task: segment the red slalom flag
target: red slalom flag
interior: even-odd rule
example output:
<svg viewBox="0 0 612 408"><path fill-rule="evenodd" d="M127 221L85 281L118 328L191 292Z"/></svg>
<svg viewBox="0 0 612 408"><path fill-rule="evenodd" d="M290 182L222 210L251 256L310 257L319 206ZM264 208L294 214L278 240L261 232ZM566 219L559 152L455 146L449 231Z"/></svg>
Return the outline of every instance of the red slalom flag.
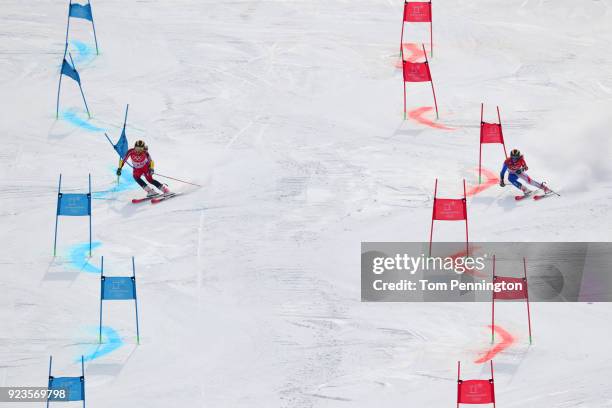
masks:
<svg viewBox="0 0 612 408"><path fill-rule="evenodd" d="M434 192L434 201L433 205L431 225L429 241L429 255L431 256L434 222L435 220L444 221L465 221L466 251L466 256L469 255L468 222L467 212L466 189L465 180L463 181L464 197L459 199L437 198L437 189L438 181L436 178Z"/></svg>
<svg viewBox="0 0 612 408"><path fill-rule="evenodd" d="M436 199L434 205L434 210L433 219L436 220L452 221L457 220L465 220L467 216L466 213L466 207L464 199Z"/></svg>
<svg viewBox="0 0 612 408"><path fill-rule="evenodd" d="M425 55L424 45L422 45L425 58L425 62L413 62L402 60L403 72L403 81L404 103L404 119L406 119L407 112L406 105L406 82L430 82L436 111L436 118L439 118L437 102L433 81L430 69L426 53Z"/></svg>
<svg viewBox="0 0 612 408"><path fill-rule="evenodd" d="M403 60L403 40L405 23L430 23L430 54L433 58L433 49L432 6L431 1L427 2L421 2L405 1L404 5L402 25L400 47L400 54Z"/></svg>
<svg viewBox="0 0 612 408"><path fill-rule="evenodd" d="M426 62L421 62L415 63L407 61L403 61L403 72L404 82L428 82L432 80L428 65Z"/></svg>
<svg viewBox="0 0 612 408"><path fill-rule="evenodd" d="M508 300L527 299L527 287L525 278L504 277L500 276L494 276L494 283L504 284L512 284L521 287L521 289L516 289L510 290L506 289L499 292L493 292L494 299L501 300Z"/></svg>
<svg viewBox="0 0 612 408"><path fill-rule="evenodd" d="M507 156L503 133L499 107L497 107L498 123L488 123L483 121L483 112L484 104L481 103L480 137L479 148L479 184L481 183L482 155L482 144L493 144L498 143L503 146L504 158L507 158Z"/></svg>
<svg viewBox="0 0 612 408"><path fill-rule="evenodd" d="M499 276L495 274L496 260L495 255L493 255L493 275L492 280L494 285L499 284L501 289L503 284L512 284L516 287L512 289L502 289L498 292L492 291L492 332L492 342L494 341L495 313L495 300L525 300L527 313L529 338L530 345L532 342L532 337L529 300L526 263L526 259L523 257L523 266L524 272L523 277L513 277Z"/></svg>
<svg viewBox="0 0 612 408"><path fill-rule="evenodd" d="M495 397L494 384L493 363L491 359L490 364L491 378L482 380L461 380L460 371L460 362L458 362L458 377L457 381L458 385L457 396L457 408L459 407L459 404L493 404L493 407L495 408Z"/></svg>
<svg viewBox="0 0 612 408"><path fill-rule="evenodd" d="M502 131L501 124L493 123L489 123L481 122L481 144L486 144L499 143L504 144Z"/></svg>

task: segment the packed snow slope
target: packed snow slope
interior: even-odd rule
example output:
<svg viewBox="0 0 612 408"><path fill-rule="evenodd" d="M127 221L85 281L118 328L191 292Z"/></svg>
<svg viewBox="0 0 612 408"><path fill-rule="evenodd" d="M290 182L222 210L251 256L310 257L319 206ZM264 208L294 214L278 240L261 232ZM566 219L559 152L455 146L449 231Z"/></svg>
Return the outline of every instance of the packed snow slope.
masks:
<svg viewBox="0 0 612 408"><path fill-rule="evenodd" d="M67 1L3 1L0 10L0 87L3 101L0 119L0 223L0 386L46 385L48 357L54 355L54 375L79 375L79 356L85 355L88 407L365 407L452 407L456 394L456 360L462 360L466 379L486 376L487 364L476 363L490 345L488 304L366 304L360 302L360 241L422 241L428 238L434 180L439 179L439 196L458 197L464 177L471 189L477 181L480 102L485 102L485 120L493 122L499 104L507 145L524 151L531 176L548 182L562 197L514 202L515 189L496 185L502 157L500 145L484 146L483 156L490 186L467 199L472 241L608 241L612 225L611 128L612 91L611 2L586 0L439 0L434 3L434 56L430 60L440 111L439 121L423 107L433 106L429 84L408 84L408 109L414 118L402 121L402 80L398 54L403 1L257 1L97 1L92 4L101 54L97 55L87 20L71 20L70 47L93 118L87 119L76 83L64 76L59 117L55 117L55 100L64 45ZM513 336L513 344L495 357L498 407L612 407L610 304L533 304L534 345L528 346L523 306L515 304L499 306L499 324ZM127 132L130 141L146 140L159 173L199 184L200 188L165 179L171 188L187 194L157 205L132 205L129 199L143 195L125 171L119 186L114 173L118 158L104 136L119 137L126 103L130 104ZM106 303L102 346L97 346L101 255L108 275L130 275L130 257L135 255L142 343L137 347L131 302ZM73 216L60 218L57 257L52 257L58 175L62 173L64 192L86 191L88 172L93 179L93 257L87 257L87 220ZM437 240L462 240L463 226L445 222L436 231ZM405 42L428 41L427 26L407 27Z"/></svg>

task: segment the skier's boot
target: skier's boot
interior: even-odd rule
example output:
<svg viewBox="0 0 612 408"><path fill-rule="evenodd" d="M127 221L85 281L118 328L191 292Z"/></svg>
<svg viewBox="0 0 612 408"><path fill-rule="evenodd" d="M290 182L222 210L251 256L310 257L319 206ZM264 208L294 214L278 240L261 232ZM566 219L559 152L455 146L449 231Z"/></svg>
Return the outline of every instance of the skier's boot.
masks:
<svg viewBox="0 0 612 408"><path fill-rule="evenodd" d="M166 184L162 184L161 189L160 189L164 195L167 195L171 193L172 192L170 190Z"/></svg>
<svg viewBox="0 0 612 408"><path fill-rule="evenodd" d="M147 197L150 197L158 195L158 193L151 187L147 185L144 189L146 192L147 193Z"/></svg>
<svg viewBox="0 0 612 408"><path fill-rule="evenodd" d="M526 197L530 196L533 192L525 186L521 186L521 191L523 192L525 197Z"/></svg>

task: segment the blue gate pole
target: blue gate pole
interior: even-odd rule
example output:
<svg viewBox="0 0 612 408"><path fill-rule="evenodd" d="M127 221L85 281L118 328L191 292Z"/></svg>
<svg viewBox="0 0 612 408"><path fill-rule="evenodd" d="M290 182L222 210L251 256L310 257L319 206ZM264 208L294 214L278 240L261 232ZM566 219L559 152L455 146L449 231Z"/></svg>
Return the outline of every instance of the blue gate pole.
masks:
<svg viewBox="0 0 612 408"><path fill-rule="evenodd" d="M104 133L106 137L109 142L113 147L114 149L114 145L112 141L109 136L108 136L106 132Z"/></svg>
<svg viewBox="0 0 612 408"><path fill-rule="evenodd" d="M125 130L128 114L129 106L129 105L128 103L126 106L126 108L124 120L123 130Z"/></svg>
<svg viewBox="0 0 612 408"><path fill-rule="evenodd" d="M137 299L136 281L135 272L135 262L134 257L132 257L133 275L132 277L133 281L134 298L135 302L136 327L137 335L137 344L140 345L139 328L138 310Z"/></svg>
<svg viewBox="0 0 612 408"><path fill-rule="evenodd" d="M54 258L56 255L56 248L57 238L58 222L61 197L60 199L61 189L61 182L62 176L60 172L58 191L58 196L56 212L55 232L54 239Z"/></svg>
<svg viewBox="0 0 612 408"><path fill-rule="evenodd" d="M99 55L97 39L95 28L94 20L93 16L93 12L92 10L90 1L88 0L88 4L90 7L90 12L92 19L91 21L94 35L94 39L96 48L96 54Z"/></svg>
<svg viewBox="0 0 612 408"><path fill-rule="evenodd" d="M85 97L82 87L81 82L79 81L77 81L78 84L80 89L86 110L88 114L88 117L91 118L90 111L89 111L87 103ZM70 53L71 52L68 52L69 58L70 58L73 69L78 72L75 65Z"/></svg>
<svg viewBox="0 0 612 408"><path fill-rule="evenodd" d="M71 0L69 0L68 17L66 33L66 39L65 41L67 46L68 42L69 30L70 20L71 2Z"/></svg>
<svg viewBox="0 0 612 408"><path fill-rule="evenodd" d="M101 344L102 340L102 327L103 311L103 307L104 285L104 264L103 255L101 258L101 282L100 303L100 311L99 338L99 344Z"/></svg>
<svg viewBox="0 0 612 408"><path fill-rule="evenodd" d="M126 109L125 113L123 129L122 130L122 136L125 132L125 130L127 121L129 106L129 104L126 104ZM117 184L121 183L120 182L120 176L118 176L117 180ZM121 160L122 162L123 158L122 156L119 160L119 165L121 165ZM127 142L127 139L126 140Z"/></svg>
<svg viewBox="0 0 612 408"><path fill-rule="evenodd" d="M92 255L92 202L91 181L91 174L89 174L88 177L89 191L88 195L89 217L89 256L91 259Z"/></svg>
<svg viewBox="0 0 612 408"><path fill-rule="evenodd" d="M48 384L48 388L51 389L51 382L52 362L52 356L50 356L49 365L49 373L48 377L49 382ZM47 397L47 402L46 404L47 408L49 407L49 398L50 394L48 394Z"/></svg>
<svg viewBox="0 0 612 408"><path fill-rule="evenodd" d="M60 75L59 80L57 97L56 104L56 120L59 116L59 103L61 87L62 77L63 75L61 69L60 71ZM63 68L63 64L66 55L68 44L66 40L64 55L62 61L62 66Z"/></svg>
<svg viewBox="0 0 612 408"><path fill-rule="evenodd" d="M82 374L81 379L82 377L81 383L81 387L83 403L83 408L85 408L85 383L84 364L84 358L82 354L81 358Z"/></svg>
<svg viewBox="0 0 612 408"><path fill-rule="evenodd" d="M106 131L104 134L107 139L113 148L114 150L115 146L110 138L107 134ZM122 176L117 176L117 183L119 186L120 182L120 177ZM121 161L121 157L119 160L119 165ZM125 128L125 123L124 126Z"/></svg>

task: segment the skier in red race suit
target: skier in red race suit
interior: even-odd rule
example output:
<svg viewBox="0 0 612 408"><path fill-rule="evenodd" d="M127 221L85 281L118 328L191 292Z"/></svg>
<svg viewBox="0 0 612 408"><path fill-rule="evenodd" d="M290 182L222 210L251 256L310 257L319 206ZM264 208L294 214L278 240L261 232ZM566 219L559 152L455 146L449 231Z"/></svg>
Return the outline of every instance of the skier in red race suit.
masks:
<svg viewBox="0 0 612 408"><path fill-rule="evenodd" d="M147 181L154 186L164 194L169 194L170 192L167 186L152 178L154 171L154 163L148 152L148 148L142 140L137 140L133 148L128 150L124 158L120 162L117 171L117 175L120 176L122 171L122 167L129 158L132 162L133 172L133 176L135 180L147 193L147 197L154 196L159 194L144 181L141 177L144 176Z"/></svg>
<svg viewBox="0 0 612 408"><path fill-rule="evenodd" d="M511 152L510 157L505 160L500 175L500 186L505 187L504 177L507 170L509 173L508 180L516 187L522 191L525 196L529 196L533 191L522 185L518 180L519 178L529 184L543 190L546 195L551 192L549 188L544 185L544 183L540 183L534 180L525 173L528 168L523 156L518 149L513 149Z"/></svg>

